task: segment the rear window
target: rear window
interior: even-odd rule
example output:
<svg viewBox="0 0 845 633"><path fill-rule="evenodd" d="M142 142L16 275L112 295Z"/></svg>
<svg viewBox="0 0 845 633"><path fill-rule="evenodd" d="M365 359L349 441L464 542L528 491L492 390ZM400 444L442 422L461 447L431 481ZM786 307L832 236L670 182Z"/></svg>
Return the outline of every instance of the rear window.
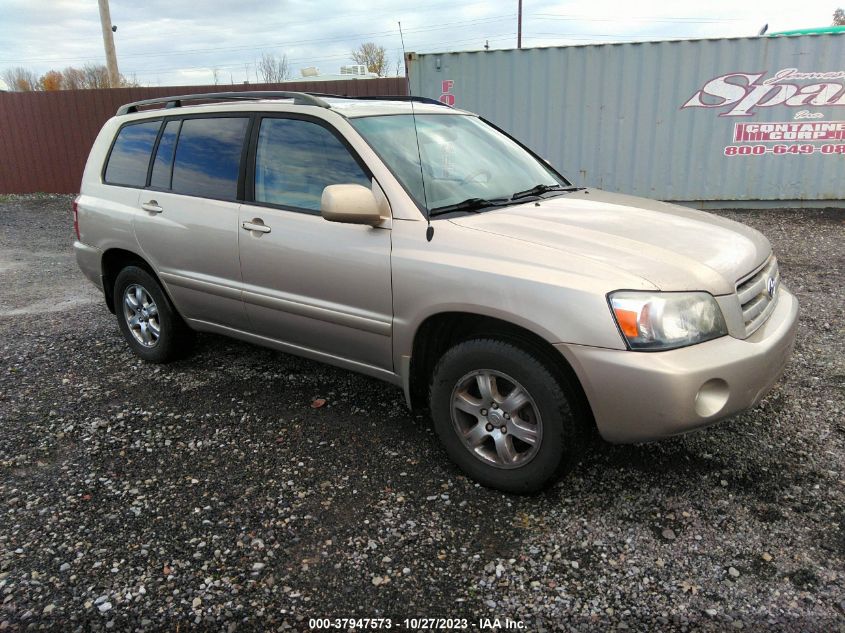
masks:
<svg viewBox="0 0 845 633"><path fill-rule="evenodd" d="M161 122L157 120L123 126L119 132L111 151L105 173L105 182L111 184L138 187L145 187L147 174L152 149L156 139Z"/></svg>
<svg viewBox="0 0 845 633"><path fill-rule="evenodd" d="M172 178L172 189L174 193L234 201L237 197L238 176L248 118L232 117L223 118L203 118L187 119L183 121L176 148Z"/></svg>

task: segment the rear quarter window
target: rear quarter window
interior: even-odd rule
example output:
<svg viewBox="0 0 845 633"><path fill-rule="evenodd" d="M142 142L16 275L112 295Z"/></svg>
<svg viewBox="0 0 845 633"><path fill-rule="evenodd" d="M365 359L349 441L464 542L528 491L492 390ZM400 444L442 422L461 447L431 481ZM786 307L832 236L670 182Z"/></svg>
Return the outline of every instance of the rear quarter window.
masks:
<svg viewBox="0 0 845 633"><path fill-rule="evenodd" d="M167 122L160 139L153 165L150 184L151 187L161 189L169 189L171 185L171 175L173 158L179 127L181 124L181 120L172 120Z"/></svg>
<svg viewBox="0 0 845 633"><path fill-rule="evenodd" d="M152 150L161 124L159 120L129 124L122 127L119 132L110 153L104 176L105 183L110 184L137 187L144 187L146 183L147 173Z"/></svg>

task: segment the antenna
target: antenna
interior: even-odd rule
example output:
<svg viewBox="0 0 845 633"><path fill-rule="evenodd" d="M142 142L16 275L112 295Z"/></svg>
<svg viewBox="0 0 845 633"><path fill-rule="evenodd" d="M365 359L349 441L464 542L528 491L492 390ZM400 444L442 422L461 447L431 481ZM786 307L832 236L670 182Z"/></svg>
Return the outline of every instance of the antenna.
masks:
<svg viewBox="0 0 845 633"><path fill-rule="evenodd" d="M434 234L434 229L431 225L430 216L430 211L428 207L426 190L424 178L424 172L422 160L413 99L410 99L412 117L420 167L421 179L427 223L426 236L427 241L431 241ZM398 22L403 55L405 61L406 77L408 96L413 97L410 82L408 60L405 50L404 39L400 22Z"/></svg>

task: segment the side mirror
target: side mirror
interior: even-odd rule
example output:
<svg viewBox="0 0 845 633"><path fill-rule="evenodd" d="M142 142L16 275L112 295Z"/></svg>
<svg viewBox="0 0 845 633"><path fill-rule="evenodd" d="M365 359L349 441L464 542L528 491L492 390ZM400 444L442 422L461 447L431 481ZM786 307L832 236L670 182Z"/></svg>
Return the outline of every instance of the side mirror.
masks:
<svg viewBox="0 0 845 633"><path fill-rule="evenodd" d="M342 223L361 224L373 226L381 223L383 219L380 212L378 202L370 189L359 184L338 184L328 186L324 188L321 199L321 213L323 218L329 221Z"/></svg>

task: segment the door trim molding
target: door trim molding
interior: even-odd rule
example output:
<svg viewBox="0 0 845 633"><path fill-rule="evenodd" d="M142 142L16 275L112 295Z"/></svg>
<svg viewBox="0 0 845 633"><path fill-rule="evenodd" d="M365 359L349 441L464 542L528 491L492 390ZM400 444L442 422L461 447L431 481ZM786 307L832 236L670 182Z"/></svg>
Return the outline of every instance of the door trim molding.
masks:
<svg viewBox="0 0 845 633"><path fill-rule="evenodd" d="M387 337L391 335L392 323L304 303L244 290L242 295L245 303L259 306L359 330Z"/></svg>
<svg viewBox="0 0 845 633"><path fill-rule="evenodd" d="M168 272L160 272L159 277L167 283L200 292L235 300L242 300L242 290L238 288L219 283L220 282L204 281L196 278Z"/></svg>
<svg viewBox="0 0 845 633"><path fill-rule="evenodd" d="M162 272L158 274L165 283L197 291L283 312L388 337L392 335L392 323L390 322L340 311L324 307L260 293L231 286L214 281L200 279L170 272Z"/></svg>
<svg viewBox="0 0 845 633"><path fill-rule="evenodd" d="M235 328L197 319L186 319L191 327L199 331L211 332L225 335L230 337L298 356L307 358L378 378L394 385L401 386L403 378L392 371L375 366L322 352L313 349L286 343L277 339L259 335Z"/></svg>

